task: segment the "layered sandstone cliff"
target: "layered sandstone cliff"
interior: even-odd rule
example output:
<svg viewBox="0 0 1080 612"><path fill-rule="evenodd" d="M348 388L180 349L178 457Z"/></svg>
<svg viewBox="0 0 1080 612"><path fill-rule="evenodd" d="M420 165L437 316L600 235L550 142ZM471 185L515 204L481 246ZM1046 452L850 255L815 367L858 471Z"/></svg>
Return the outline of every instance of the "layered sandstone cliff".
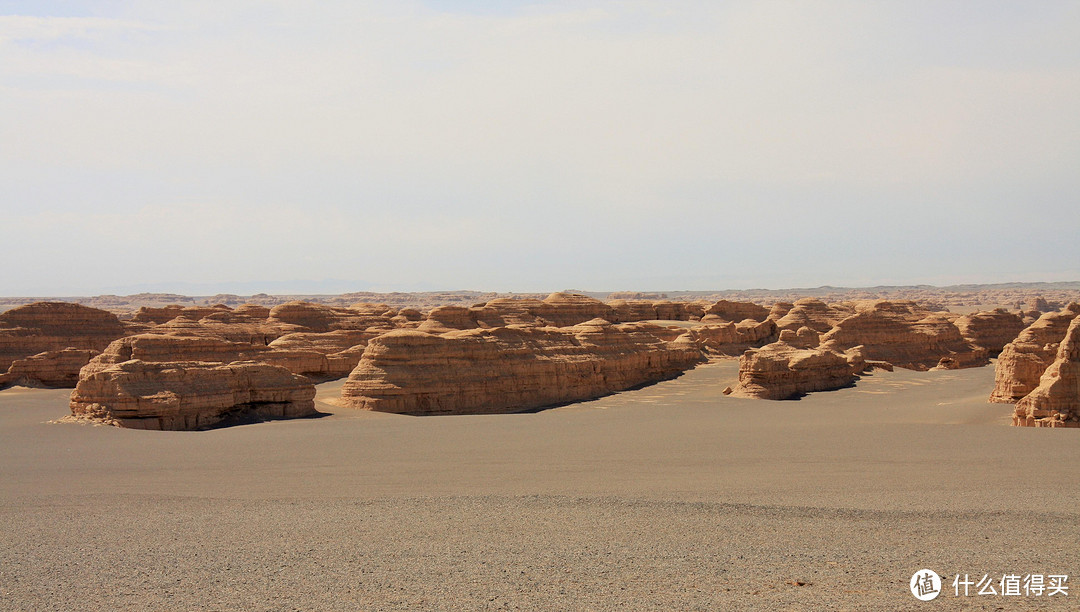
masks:
<svg viewBox="0 0 1080 612"><path fill-rule="evenodd" d="M931 312L911 301L892 302L883 300L856 304L856 313L838 322L833 329L821 337L821 344L840 352L862 345L867 359L886 362L898 367L921 371L936 367L958 368L979 366L987 363L986 351L970 344L962 336L958 328L944 314Z"/></svg>
<svg viewBox="0 0 1080 612"><path fill-rule="evenodd" d="M733 356L740 356L748 349L762 346L776 339L778 331L774 322L769 320L759 322L752 319L747 319L736 323L707 323L694 327L691 331L691 337L699 343L710 354Z"/></svg>
<svg viewBox="0 0 1080 612"><path fill-rule="evenodd" d="M761 399L779 400L794 399L810 392L838 389L853 384L862 368L862 364L837 351L823 348L803 348L804 343L790 343L785 340L794 340L796 333L786 329L784 339L755 350L749 350L740 358L739 382L729 393L734 396ZM804 335L815 333L810 328L805 327Z"/></svg>
<svg viewBox="0 0 1080 612"><path fill-rule="evenodd" d="M239 361L255 361L284 367L292 372L317 380L339 378L348 374L358 362L368 339L376 334L360 330L340 330L321 334L296 333L283 336L267 346L236 342L208 336L187 336L156 334L143 334L125 337L111 343L103 352L92 359L83 369L80 376L84 377L119 363L131 360L158 363L180 361L228 364Z"/></svg>
<svg viewBox="0 0 1080 612"><path fill-rule="evenodd" d="M137 429L174 430L197 430L261 420L304 417L316 414L314 404L315 388L308 379L293 374L283 367L251 362L239 362L226 365L191 362L167 362L155 363L131 360L94 372L80 380L71 397L70 407L74 417Z"/></svg>
<svg viewBox="0 0 1080 612"><path fill-rule="evenodd" d="M1072 303L1060 311L1045 314L1019 333L1015 339L1004 347L999 357L995 370L995 387L990 396L990 402L1013 403L1018 401L1036 388L1043 373L1055 359L1059 345L1071 323L1080 313L1080 305Z"/></svg>
<svg viewBox="0 0 1080 612"><path fill-rule="evenodd" d="M504 413L524 411L561 403L588 399L673 377L703 360L702 353L687 336L669 343L656 336L656 327L648 324L614 325L602 318L565 328L521 326L455 331L439 335L413 330L399 330L371 339L360 362L343 387L342 404L356 408L418 415Z"/></svg>
<svg viewBox="0 0 1080 612"><path fill-rule="evenodd" d="M1080 427L1080 316L1073 319L1057 350L1055 359L1041 376L1038 386L1017 403L1014 411L1013 424L1019 426L1058 427Z"/></svg>
<svg viewBox="0 0 1080 612"><path fill-rule="evenodd" d="M6 373L14 362L45 353L61 352L68 348L80 350L101 351L112 341L126 334L129 329L109 312L72 303L60 302L38 302L19 307L0 313L0 373ZM43 357L21 367L32 368L46 380L52 375L43 370L51 364L58 367L55 375L62 379L66 377L66 366L70 365L74 352Z"/></svg>
<svg viewBox="0 0 1080 612"><path fill-rule="evenodd" d="M797 301L780 317L774 320L779 330L789 329L795 331L803 327L807 327L821 333L826 333L842 320L854 314L854 308L849 304L829 304L814 298L805 298ZM770 312L770 317L782 312L784 305Z"/></svg>
<svg viewBox="0 0 1080 612"><path fill-rule="evenodd" d="M957 318L954 322L964 339L973 345L984 348L991 357L996 356L1003 350L1004 346L1015 339L1025 326L1021 315L998 308L992 311L975 313Z"/></svg>
<svg viewBox="0 0 1080 612"><path fill-rule="evenodd" d="M77 383L80 371L99 352L92 349L65 348L61 350L48 351L13 361L6 374L0 374L0 389L13 385L29 387L62 388L73 388Z"/></svg>
<svg viewBox="0 0 1080 612"><path fill-rule="evenodd" d="M737 322L749 319L760 322L766 320L769 316L770 310L757 304L746 302L737 302L726 300L719 300L708 308L704 314L709 315L715 315L726 321Z"/></svg>

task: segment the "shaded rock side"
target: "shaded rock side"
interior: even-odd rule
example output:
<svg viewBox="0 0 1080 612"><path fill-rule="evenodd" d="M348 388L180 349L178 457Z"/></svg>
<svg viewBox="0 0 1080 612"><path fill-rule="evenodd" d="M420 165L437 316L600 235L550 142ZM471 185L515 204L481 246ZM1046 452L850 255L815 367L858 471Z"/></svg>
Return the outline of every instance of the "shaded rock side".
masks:
<svg viewBox="0 0 1080 612"><path fill-rule="evenodd" d="M73 417L137 429L168 430L197 430L261 420L304 417L316 414L314 404L315 388L308 379L293 374L283 367L251 362L239 362L226 365L189 362L173 362L153 363L133 360L111 366L81 379L72 394L70 406Z"/></svg>
<svg viewBox="0 0 1080 612"><path fill-rule="evenodd" d="M1044 314L1017 335L1013 341L1006 345L1000 354L995 369L995 386L989 398L990 402L1015 403L1030 393L1039 385L1041 376L1055 359L1061 342L1072 321L1080 314L1080 305L1074 303L1059 311Z"/></svg>
<svg viewBox="0 0 1080 612"><path fill-rule="evenodd" d="M562 403L589 399L676 376L703 360L702 353L687 336L669 343L659 338L649 324L616 326L600 318L571 327L508 327L459 331L436 335L414 330L397 330L371 340L357 368L350 375L342 390L342 403L353 408L419 415L505 413L518 412Z"/></svg>
<svg viewBox="0 0 1080 612"><path fill-rule="evenodd" d="M1058 349L1055 359L1042 375L1038 386L1016 404L1012 425L1021 426L1052 427L1080 427L1080 316L1073 319Z"/></svg>
<svg viewBox="0 0 1080 612"><path fill-rule="evenodd" d="M846 355L832 350L820 348L801 348L779 340L762 348L747 351L740 359L739 381L730 394L737 397L777 400L794 399L810 392L838 389L853 384L863 364L850 362Z"/></svg>

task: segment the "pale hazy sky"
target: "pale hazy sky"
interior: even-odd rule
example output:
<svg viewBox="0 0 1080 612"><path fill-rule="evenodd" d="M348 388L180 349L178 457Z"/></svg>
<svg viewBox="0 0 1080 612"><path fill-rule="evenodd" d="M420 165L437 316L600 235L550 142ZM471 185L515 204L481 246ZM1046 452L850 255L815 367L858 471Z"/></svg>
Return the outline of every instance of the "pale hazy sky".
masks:
<svg viewBox="0 0 1080 612"><path fill-rule="evenodd" d="M501 2L460 1L328 2L215 0L172 2L0 2L0 295L32 295L236 288L236 292L306 289L325 278L329 289L646 290L1060 280L1080 280L1080 1L708 2L651 1Z"/></svg>

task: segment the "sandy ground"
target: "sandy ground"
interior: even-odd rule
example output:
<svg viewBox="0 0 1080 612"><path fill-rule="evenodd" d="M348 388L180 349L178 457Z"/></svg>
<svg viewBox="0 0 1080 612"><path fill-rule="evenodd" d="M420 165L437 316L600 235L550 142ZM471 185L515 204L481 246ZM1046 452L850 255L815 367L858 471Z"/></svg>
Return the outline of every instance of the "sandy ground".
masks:
<svg viewBox="0 0 1080 612"><path fill-rule="evenodd" d="M717 610L1078 609L1080 601L1080 432L1007 427L1009 406L984 402L992 386L993 367L961 371L875 373L851 388L784 403L727 398L719 392L737 377L735 360L704 365L678 379L631 392L532 414L425 418L357 412L320 403L324 418L266 423L205 432L152 432L45 422L66 414L67 390L10 389L0 393L0 610L327 610L486 609L617 610ZM1004 574L1068 574L1069 597L954 596L951 582L957 574L998 579ZM945 577L945 592L934 602L918 602L907 589L910 575L926 566ZM341 382L321 385L320 398L333 397Z"/></svg>

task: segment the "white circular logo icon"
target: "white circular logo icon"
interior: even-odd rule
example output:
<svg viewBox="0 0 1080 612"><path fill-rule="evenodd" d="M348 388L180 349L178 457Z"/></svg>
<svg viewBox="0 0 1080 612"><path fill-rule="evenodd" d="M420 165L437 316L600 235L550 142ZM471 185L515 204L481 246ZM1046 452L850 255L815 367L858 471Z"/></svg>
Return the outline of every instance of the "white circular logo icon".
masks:
<svg viewBox="0 0 1080 612"><path fill-rule="evenodd" d="M922 601L929 601L934 599L941 593L941 579L939 575L932 570L926 569L921 569L912 576L909 584L912 594L918 599Z"/></svg>

